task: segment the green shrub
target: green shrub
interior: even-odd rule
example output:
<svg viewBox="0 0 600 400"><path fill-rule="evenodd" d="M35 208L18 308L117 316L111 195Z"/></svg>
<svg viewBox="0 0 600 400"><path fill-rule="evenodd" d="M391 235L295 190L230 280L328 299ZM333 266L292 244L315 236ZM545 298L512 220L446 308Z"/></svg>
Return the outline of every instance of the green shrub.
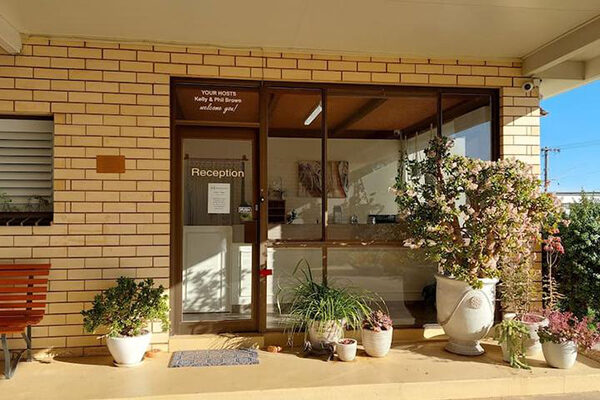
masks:
<svg viewBox="0 0 600 400"><path fill-rule="evenodd" d="M569 222L568 226L562 226L560 235L565 249L565 253L556 272L556 276L558 284L558 289L564 296L561 302L561 308L571 311L580 318L585 316L590 312L597 314L600 309L600 202L596 201L582 193L581 201L570 205Z"/></svg>
<svg viewBox="0 0 600 400"><path fill-rule="evenodd" d="M155 287L152 279L147 279L137 283L132 278L120 277L117 281L117 286L105 290L94 298L91 309L80 312L84 317L84 327L86 331L92 333L102 326L107 328L107 336L111 337L122 336L139 336L152 320L160 320L164 331L169 328L168 310L169 312L168 300L163 286Z"/></svg>
<svg viewBox="0 0 600 400"><path fill-rule="evenodd" d="M350 329L359 329L364 317L370 314L372 305L378 302L384 304L382 299L377 295L366 290L350 287L336 287L331 284L321 283L314 279L308 262L304 258L297 263L292 274L295 281L288 286L279 288L277 295L277 302L279 311L285 318L288 332L291 339L295 333L307 328L315 322L317 330L325 329L329 321L344 321L346 327Z"/></svg>

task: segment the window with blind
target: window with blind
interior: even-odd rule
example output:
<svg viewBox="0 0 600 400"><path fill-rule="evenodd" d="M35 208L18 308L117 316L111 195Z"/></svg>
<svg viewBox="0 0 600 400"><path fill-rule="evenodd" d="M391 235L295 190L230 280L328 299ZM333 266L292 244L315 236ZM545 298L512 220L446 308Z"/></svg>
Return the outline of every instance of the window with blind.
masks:
<svg viewBox="0 0 600 400"><path fill-rule="evenodd" d="M47 225L52 221L53 203L53 187L52 183L53 167L53 121L46 119L24 119L0 118L0 225L15 225L20 226Z"/></svg>

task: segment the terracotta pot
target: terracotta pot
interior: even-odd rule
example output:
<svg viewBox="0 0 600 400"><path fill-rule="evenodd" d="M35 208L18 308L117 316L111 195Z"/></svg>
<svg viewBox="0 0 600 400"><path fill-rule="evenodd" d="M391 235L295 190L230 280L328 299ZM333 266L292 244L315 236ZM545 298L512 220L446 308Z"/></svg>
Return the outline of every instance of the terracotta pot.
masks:
<svg viewBox="0 0 600 400"><path fill-rule="evenodd" d="M449 342L446 347L448 351L462 355L482 355L485 351L478 341L486 336L493 325L495 305L495 290L498 279L480 279L483 285L482 289L474 289L465 282L438 275L436 275L437 286L436 291L437 316L438 322L444 330L445 334L449 336Z"/></svg>
<svg viewBox="0 0 600 400"><path fill-rule="evenodd" d="M542 350L547 363L554 368L565 369L569 369L575 364L578 350L576 343L572 341L566 341L568 342L560 343L546 342L542 343Z"/></svg>
<svg viewBox="0 0 600 400"><path fill-rule="evenodd" d="M362 343L365 351L369 356L374 357L382 357L386 356L389 351L391 347L393 335L393 328L389 330L384 330L377 332L372 330L366 329L362 329Z"/></svg>
<svg viewBox="0 0 600 400"><path fill-rule="evenodd" d="M336 347L337 354L339 359L346 362L352 361L355 359L357 350L357 341L354 339L342 339L337 342ZM351 341L351 343L345 344L344 341Z"/></svg>
<svg viewBox="0 0 600 400"><path fill-rule="evenodd" d="M127 367L135 366L139 365L143 361L144 355L150 343L151 337L151 332L145 331L142 335L130 337L106 337L107 346L114 360L115 365Z"/></svg>

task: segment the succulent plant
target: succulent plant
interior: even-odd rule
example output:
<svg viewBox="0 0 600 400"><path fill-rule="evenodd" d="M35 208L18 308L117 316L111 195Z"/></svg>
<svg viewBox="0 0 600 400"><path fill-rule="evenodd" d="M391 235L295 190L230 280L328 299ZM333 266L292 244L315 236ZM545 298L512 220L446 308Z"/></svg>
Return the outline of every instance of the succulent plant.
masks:
<svg viewBox="0 0 600 400"><path fill-rule="evenodd" d="M390 316L386 313L380 310L376 310L371 312L364 320L362 325L363 329L366 329L378 332L385 330L390 330L393 326L393 322Z"/></svg>

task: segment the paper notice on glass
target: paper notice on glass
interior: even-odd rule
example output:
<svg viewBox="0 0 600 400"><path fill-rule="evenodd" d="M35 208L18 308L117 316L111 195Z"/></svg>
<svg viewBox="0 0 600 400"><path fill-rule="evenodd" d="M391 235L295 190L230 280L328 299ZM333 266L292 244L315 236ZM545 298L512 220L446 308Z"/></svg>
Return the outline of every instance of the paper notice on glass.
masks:
<svg viewBox="0 0 600 400"><path fill-rule="evenodd" d="M208 214L230 214L230 183L208 183Z"/></svg>

